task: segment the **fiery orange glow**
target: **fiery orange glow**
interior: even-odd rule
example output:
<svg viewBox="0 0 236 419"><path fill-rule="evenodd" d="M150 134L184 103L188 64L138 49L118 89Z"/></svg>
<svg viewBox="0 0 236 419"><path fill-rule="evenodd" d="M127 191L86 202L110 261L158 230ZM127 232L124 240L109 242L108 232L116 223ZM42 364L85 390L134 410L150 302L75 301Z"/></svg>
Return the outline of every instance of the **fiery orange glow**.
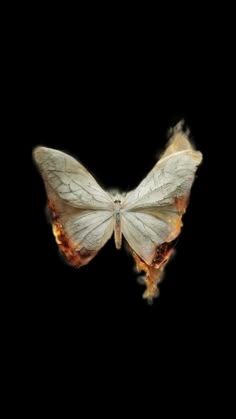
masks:
<svg viewBox="0 0 236 419"><path fill-rule="evenodd" d="M56 241L59 246L60 249L65 256L69 263L73 265L74 266L79 267L81 266L81 262L79 252L76 252L76 250L70 242L64 233L62 225L58 222L53 222L52 227L54 236L55 236Z"/></svg>
<svg viewBox="0 0 236 419"><path fill-rule="evenodd" d="M146 287L146 289L143 295L143 298L148 300L149 303L152 303L153 299L159 295L158 283L160 283L163 278L163 274L164 268L174 251L172 243L164 243L156 248L156 252L151 265L149 265L142 260L133 250L132 252L133 256L136 263L136 267L138 272L145 272L145 277L143 278L143 282Z"/></svg>

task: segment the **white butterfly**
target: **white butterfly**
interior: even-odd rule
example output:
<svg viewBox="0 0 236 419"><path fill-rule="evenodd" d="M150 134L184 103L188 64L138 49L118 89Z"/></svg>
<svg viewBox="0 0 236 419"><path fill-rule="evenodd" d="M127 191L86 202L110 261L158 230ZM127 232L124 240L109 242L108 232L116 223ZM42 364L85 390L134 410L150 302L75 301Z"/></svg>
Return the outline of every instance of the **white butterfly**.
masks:
<svg viewBox="0 0 236 419"><path fill-rule="evenodd" d="M72 157L60 151L44 147L37 147L32 153L44 180L48 198L48 205L52 215L53 232L59 246L69 263L78 268L86 264L91 260L110 238L114 232L116 249L120 249L123 235L127 241L136 263L138 271L144 271L146 275L143 281L147 288L143 296L150 301L159 294L157 285L161 278L164 267L173 252L173 242L179 234L182 226L181 218L187 207L191 187L194 180L196 170L202 159L202 154L198 151L194 150L188 139L188 134L182 131L182 122L172 130L172 135L165 152L148 175L135 190L123 195L118 194L114 196L101 188L90 173L77 161Z"/></svg>

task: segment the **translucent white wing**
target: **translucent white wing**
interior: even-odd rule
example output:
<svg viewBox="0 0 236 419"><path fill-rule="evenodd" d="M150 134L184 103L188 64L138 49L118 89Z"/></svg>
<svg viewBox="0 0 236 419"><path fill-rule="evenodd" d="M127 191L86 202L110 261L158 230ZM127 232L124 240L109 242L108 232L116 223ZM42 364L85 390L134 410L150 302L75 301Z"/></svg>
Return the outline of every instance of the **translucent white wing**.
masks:
<svg viewBox="0 0 236 419"><path fill-rule="evenodd" d="M72 206L79 208L92 209L112 209L112 199L98 184L90 173L86 170L82 164L72 157L65 153L60 151L44 147L37 147L34 151L33 155L44 180L46 188L49 186L51 188L56 192L59 197Z"/></svg>
<svg viewBox="0 0 236 419"><path fill-rule="evenodd" d="M154 287L147 292L147 299L157 291L156 283L159 278L160 271L170 255L171 243L179 234L182 224L181 220L187 206L191 187L194 180L196 170L202 159L201 153L193 149L185 133L181 130L181 126L177 126L166 151L162 157L147 176L134 191L128 193L123 203L122 218L121 224L123 233L133 252L137 263L142 265L142 270L146 271L147 277L151 275L152 270L153 279Z"/></svg>
<svg viewBox="0 0 236 419"><path fill-rule="evenodd" d="M113 213L113 206L111 198L97 183L95 180L83 166L73 158L62 152L55 150L42 147L38 147L34 152L34 157L41 173L44 181L48 197L48 204L52 217L53 230L57 243L69 262L74 266L79 267L89 262L112 235L114 226Z"/></svg>

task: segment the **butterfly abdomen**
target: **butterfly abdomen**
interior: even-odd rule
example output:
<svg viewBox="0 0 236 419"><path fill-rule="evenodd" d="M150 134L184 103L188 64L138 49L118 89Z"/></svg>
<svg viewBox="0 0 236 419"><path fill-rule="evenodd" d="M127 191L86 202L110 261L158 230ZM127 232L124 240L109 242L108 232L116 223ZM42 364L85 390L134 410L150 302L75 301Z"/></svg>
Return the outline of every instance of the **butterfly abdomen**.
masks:
<svg viewBox="0 0 236 419"><path fill-rule="evenodd" d="M120 249L122 244L122 240L121 223L120 211L121 209L121 201L118 199L117 198L114 202L114 228L115 244L117 249Z"/></svg>

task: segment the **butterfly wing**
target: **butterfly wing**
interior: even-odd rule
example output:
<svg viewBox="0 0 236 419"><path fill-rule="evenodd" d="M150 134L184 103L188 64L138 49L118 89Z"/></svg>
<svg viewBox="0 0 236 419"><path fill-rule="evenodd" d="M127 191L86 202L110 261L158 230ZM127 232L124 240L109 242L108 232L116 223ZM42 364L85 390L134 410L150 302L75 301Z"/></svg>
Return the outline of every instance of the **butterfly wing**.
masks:
<svg viewBox="0 0 236 419"><path fill-rule="evenodd" d="M75 159L64 152L44 147L38 147L33 151L34 158L38 166L44 180L46 188L52 188L63 201L68 203L72 206L82 209L88 209L103 210L112 209L112 201L110 195L101 188L90 173L86 170L84 166Z"/></svg>
<svg viewBox="0 0 236 419"><path fill-rule="evenodd" d="M74 266L79 267L87 263L92 259L111 236L113 232L113 205L111 197L101 188L90 173L76 160L72 157L60 151L44 147L38 147L33 152L34 158L45 183L48 199L48 204L52 219L53 230L57 243L69 262Z"/></svg>
<svg viewBox="0 0 236 419"><path fill-rule="evenodd" d="M186 209L192 184L194 180L196 170L202 159L201 153L193 149L188 139L187 134L182 131L179 125L174 132L167 150L151 171L135 190L128 193L123 203L122 220L122 232L131 248L137 264L138 269L145 271L147 275L145 281L148 289L144 295L147 298L152 298L157 292L157 283L160 279L163 268L173 251L171 242L179 235L182 224L182 216Z"/></svg>

